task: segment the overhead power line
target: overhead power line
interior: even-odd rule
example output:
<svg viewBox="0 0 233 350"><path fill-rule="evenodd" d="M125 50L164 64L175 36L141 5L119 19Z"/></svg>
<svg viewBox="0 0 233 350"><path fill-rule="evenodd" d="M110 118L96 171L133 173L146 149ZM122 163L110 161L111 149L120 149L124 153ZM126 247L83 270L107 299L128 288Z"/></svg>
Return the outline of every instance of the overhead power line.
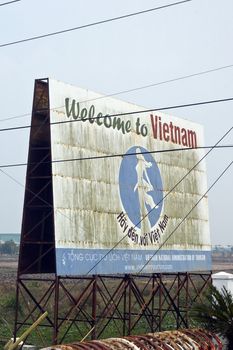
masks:
<svg viewBox="0 0 233 350"><path fill-rule="evenodd" d="M226 98L213 100L196 102L192 103L177 105L173 105L171 106L154 108L142 110L132 111L107 115L100 116L91 118L92 120L103 119L106 117L110 118L123 116L136 115L140 114L145 113L175 109L183 108L192 107L211 104L228 102L233 101L233 97L229 97L231 98ZM0 129L0 132L4 132L9 131L26 129L31 128L31 125L26 125L22 126L5 128ZM76 119L72 120L68 120L50 123L50 125L55 125L71 123L76 122L82 122L85 120L79 119ZM33 125L33 129L42 127L40 125Z"/></svg>
<svg viewBox="0 0 233 350"><path fill-rule="evenodd" d="M51 212L50 210L42 219L37 222L36 223L29 231L24 234L24 238L26 238L31 233L41 224L46 221L47 218L53 213L53 209L54 209L53 205L43 198L38 194L32 191L32 190L25 186L11 175L4 171L0 168L0 172L7 176L9 178L21 187L25 188L26 189L24 190L33 195L45 204L51 208ZM75 224L72 219L61 211L62 210L57 209L57 213L58 213L70 221L72 225L76 225ZM79 225L81 229L85 232L85 230L82 225Z"/></svg>
<svg viewBox="0 0 233 350"><path fill-rule="evenodd" d="M200 159L180 180L175 184L161 200L160 202L155 205L155 207L150 210L147 215L144 216L140 221L140 222L135 225L134 228L143 220L144 220L146 216L148 216L151 211L162 201L169 196L171 192L188 176L191 172L203 159L207 157L210 152L214 149L218 147L219 143L232 131L233 127L227 130L227 131L215 144L207 153L207 154ZM94 266L84 275L87 275L92 272L103 259L109 254L125 239L127 235L125 235L110 249L108 251L98 262L94 264ZM64 298L60 299L63 300ZM94 326L93 331L95 328Z"/></svg>
<svg viewBox="0 0 233 350"><path fill-rule="evenodd" d="M179 185L202 160L207 157L207 156L213 149L217 147L220 142L230 133L233 128L232 126L205 155L187 172L173 187L162 199L163 200ZM127 235L125 235L95 264L86 274L87 276L103 259L121 243L126 236ZM1 172L6 175L12 180L21 186L24 186L21 184L15 179L0 168L0 172ZM149 215L149 213L160 203L157 203L155 207L150 210L140 221L140 222L135 225L135 227L143 220ZM36 196L36 197L40 199L40 195L36 194L28 188L26 186L25 190L28 191ZM36 223L35 227L36 226L40 224L45 221L45 219L52 213L48 213L48 215L37 223ZM47 203L48 205L52 207L50 203L43 199L43 202ZM34 228L33 228L26 234L29 234L29 232L32 232Z"/></svg>
<svg viewBox="0 0 233 350"><path fill-rule="evenodd" d="M217 178L207 190L196 203L188 212L183 218L180 222L168 236L164 241L148 260L144 265L137 273L138 274L140 274L154 257L161 249L167 242L176 231L186 219L190 214L198 205L201 201L208 193L220 179L229 169L232 166L233 162L232 160L228 165Z"/></svg>
<svg viewBox="0 0 233 350"><path fill-rule="evenodd" d="M229 164L218 177L213 183L201 197L191 209L185 216L181 221L169 235L167 238L154 253L150 258L142 267L137 273L136 271L136 275L139 275L146 267L154 257L160 250L170 238L176 231L180 226L186 219L189 215L198 205L201 201L216 184L221 178L229 169L232 166L233 162L232 160ZM97 326L100 325L102 319L100 317L95 324L87 334L83 337L82 341L84 341L87 337L88 336L96 330ZM63 297L61 300L62 300L65 298Z"/></svg>
<svg viewBox="0 0 233 350"><path fill-rule="evenodd" d="M213 147L217 149L222 149L233 148L233 145L220 145L218 146L203 146L192 148L194 147L182 148L167 149L152 151L135 152L115 154L106 155L94 156L84 157L65 159L61 159L49 161L41 161L29 163L20 163L6 164L0 165L0 169L6 168L10 168L26 166L32 166L40 164L57 163L73 162L78 161L96 160L112 158L123 157L127 157L134 156L140 154L144 155L145 154L170 153L168 152L180 152L193 150L208 149L212 149Z"/></svg>
<svg viewBox="0 0 233 350"><path fill-rule="evenodd" d="M178 5L192 1L193 0L183 0L185 1L181 1L161 6L144 10L115 17L99 21L86 24L79 26L66 29L49 33L31 37L19 40L6 43L0 45L0 48L3 47L14 45L22 43L40 39L47 37L63 34L69 32L75 31L86 28L103 24L111 22L128 18L135 16L144 14L159 10L170 7Z"/></svg>
<svg viewBox="0 0 233 350"><path fill-rule="evenodd" d="M0 122L2 122L15 119L19 119L25 117L31 116L31 113L25 113L23 114L17 115L9 117L8 117L1 119L0 118Z"/></svg>
<svg viewBox="0 0 233 350"><path fill-rule="evenodd" d="M92 102L93 101L110 97L118 96L119 95L132 92L141 90L161 85L187 79L189 78L198 76L218 71L226 69L231 68L233 67L233 64L229 64L231 65L227 65L218 67L211 69L198 72L186 75L181 76L179 77L166 80L149 84L134 88L124 90L109 94L104 95L96 98L85 100L81 100L80 103ZM22 118L24 117L31 116L31 113L25 113L23 114L17 115L0 119L0 122L16 119ZM64 108L64 104L63 106L58 106L57 108Z"/></svg>
<svg viewBox="0 0 233 350"><path fill-rule="evenodd" d="M40 225L43 222L52 214L53 210L53 205L40 196L38 193L34 193L31 189L26 186L26 187L16 179L5 171L0 168L0 172L7 176L9 178L20 186L26 189L24 190L26 191L33 195L37 198L41 200L43 203L48 205L52 210L44 217L31 228L24 236L24 238L34 231L34 229ZM57 208L57 212L64 217L68 219L71 223L71 224L75 224L74 223L68 216L58 209ZM36 135L40 130L47 120L47 118L45 118L42 123L41 125L36 131L34 135ZM36 167L37 167L38 163L31 169L32 173ZM81 224L79 225L82 230L85 231ZM43 161L47 158L47 154L43 159L42 161Z"/></svg>
<svg viewBox="0 0 233 350"><path fill-rule="evenodd" d="M201 162L204 159L209 155L212 150L216 148L223 139L233 130L233 126L232 125L227 131L216 143L203 157L201 157L199 161L177 182L158 203L154 204L156 205L150 209L147 214L143 216L137 224L133 227L134 229L151 213L163 200L167 198L174 189L191 173ZM122 237L119 241L115 243L113 247L108 250L101 258L100 260L96 262L93 266L85 275L87 275L93 271L96 267L99 264L104 260L106 256L112 252L123 240L127 237L128 233Z"/></svg>
<svg viewBox="0 0 233 350"><path fill-rule="evenodd" d="M104 98L111 97L123 94L137 91L153 87L165 84L170 83L181 80L187 79L193 77L202 75L218 71L233 67L233 64L229 65L227 65L218 67L211 69L198 72L182 76L175 78L173 78L159 82L155 83L153 83L138 87L130 89L123 90L119 92L114 93L105 95L92 99L88 100L80 101L80 103L86 102L90 102L96 100L102 99Z"/></svg>
<svg viewBox="0 0 233 350"><path fill-rule="evenodd" d="M13 3L21 1L22 0L11 0L13 1L9 1L4 3L0 3L0 6L9 5Z"/></svg>

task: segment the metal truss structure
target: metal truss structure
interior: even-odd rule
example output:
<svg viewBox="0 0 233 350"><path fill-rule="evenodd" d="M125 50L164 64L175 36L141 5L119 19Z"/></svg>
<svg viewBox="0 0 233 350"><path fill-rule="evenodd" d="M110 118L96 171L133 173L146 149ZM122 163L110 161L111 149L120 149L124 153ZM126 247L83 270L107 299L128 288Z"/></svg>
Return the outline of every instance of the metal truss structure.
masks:
<svg viewBox="0 0 233 350"><path fill-rule="evenodd" d="M163 274L142 275L106 276L97 275L86 277L65 277L53 276L49 278L30 276L17 278L17 299L15 323L15 336L19 334L22 328L31 324L42 313L47 310L49 315L41 328L50 327L50 339L47 340L49 344L63 343L68 341L82 339L86 336L90 339L97 339L107 337L110 331L112 336L121 336L173 329L187 328L190 322L188 313L194 302L200 301L203 292L211 282L211 273L191 273Z"/></svg>

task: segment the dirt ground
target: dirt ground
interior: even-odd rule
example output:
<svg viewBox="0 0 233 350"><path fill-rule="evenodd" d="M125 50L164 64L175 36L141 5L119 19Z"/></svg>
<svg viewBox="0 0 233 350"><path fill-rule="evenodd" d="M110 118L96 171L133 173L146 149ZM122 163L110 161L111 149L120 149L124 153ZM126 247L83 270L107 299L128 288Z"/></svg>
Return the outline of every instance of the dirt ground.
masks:
<svg viewBox="0 0 233 350"><path fill-rule="evenodd" d="M17 269L18 263L18 257L16 256L11 257L7 256L0 256L0 283L1 285L10 283L15 284L16 280Z"/></svg>
<svg viewBox="0 0 233 350"><path fill-rule="evenodd" d="M212 259L212 268L213 272L224 271L229 273L233 273L233 257L226 258L218 257L213 256Z"/></svg>

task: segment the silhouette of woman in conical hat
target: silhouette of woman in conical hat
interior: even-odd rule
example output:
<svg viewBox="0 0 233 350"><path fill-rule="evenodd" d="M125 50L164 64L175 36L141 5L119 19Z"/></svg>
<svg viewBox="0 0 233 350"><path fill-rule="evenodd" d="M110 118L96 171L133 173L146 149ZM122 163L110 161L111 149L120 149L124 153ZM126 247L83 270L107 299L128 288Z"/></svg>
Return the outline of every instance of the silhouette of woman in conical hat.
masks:
<svg viewBox="0 0 233 350"><path fill-rule="evenodd" d="M149 218L148 212L153 209L157 209L159 207L155 203L151 193L150 192L154 190L148 175L148 168L151 168L152 163L147 161L141 153L140 148L137 148L136 151L137 164L135 168L137 175L137 181L134 188L134 192L138 191L139 202L140 210L141 230L147 232L151 230L151 226ZM149 211L147 210L146 205L150 207Z"/></svg>

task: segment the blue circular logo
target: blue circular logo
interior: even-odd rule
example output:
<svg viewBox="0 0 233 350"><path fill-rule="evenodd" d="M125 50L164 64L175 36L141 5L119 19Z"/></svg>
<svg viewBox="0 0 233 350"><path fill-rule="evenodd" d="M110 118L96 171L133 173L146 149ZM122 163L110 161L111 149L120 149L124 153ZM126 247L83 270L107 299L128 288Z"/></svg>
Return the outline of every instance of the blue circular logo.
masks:
<svg viewBox="0 0 233 350"><path fill-rule="evenodd" d="M133 224L140 229L146 227L147 230L151 230L155 225L159 219L163 204L163 192L162 181L159 169L154 159L150 153L143 153L148 152L144 147L134 146L127 151L121 163L119 175L119 184L121 201L125 211ZM133 153L137 153L134 155L129 155ZM148 224L145 226L145 221Z"/></svg>

